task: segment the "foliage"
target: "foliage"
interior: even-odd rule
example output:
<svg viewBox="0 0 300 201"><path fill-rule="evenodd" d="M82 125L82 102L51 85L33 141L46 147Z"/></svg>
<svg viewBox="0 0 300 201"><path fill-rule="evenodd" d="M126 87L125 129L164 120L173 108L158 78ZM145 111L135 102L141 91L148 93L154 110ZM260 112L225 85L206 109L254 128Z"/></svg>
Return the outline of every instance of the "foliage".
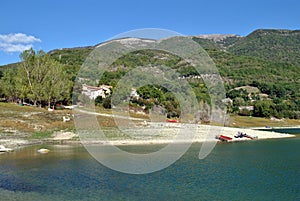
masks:
<svg viewBox="0 0 300 201"><path fill-rule="evenodd" d="M216 41L194 37L193 40L197 42L204 48L215 63L223 79L227 91L226 96L234 101L229 111L247 115L266 117L274 116L280 118L299 118L300 104L300 73L299 69L300 61L300 32L283 30L258 30L245 37L238 37L234 36ZM20 98L35 100L40 104L44 101L50 102L46 96L45 89L38 85L44 85L48 88L55 83L48 80L56 74L48 73L44 66L58 66L57 71L66 76L65 82L74 82L79 69L87 57L95 47L86 47L55 50L49 52L49 58L44 52L30 53L21 63L8 65L1 68L3 75L0 81L1 85L0 93L12 100ZM199 73L185 61L175 55L163 51L151 50L140 50L123 56L115 61L102 75L98 83L116 86L122 77L136 67L150 66L164 66L176 71L180 77L185 79L194 91L198 101L203 101L204 105L211 103L207 88L202 79L191 78ZM144 106L146 110L151 109L155 104L165 108L169 116L180 116L180 108L177 100L171 92L157 85L149 85L137 89L141 99L131 100L131 104L138 106ZM76 100L86 98L79 94L70 94L72 89L64 89L59 93L53 93L59 90L54 88L53 92L49 92L52 104L56 101L68 99L73 95ZM250 86L257 87L267 98L262 99L259 93L249 93L242 89L236 91L235 87ZM247 105L254 106L253 114L244 110L239 112L237 107ZM96 103L100 105L106 104L107 108L111 107L109 99L96 99ZM137 79L143 80L146 70L139 74ZM122 94L128 94L129 89L125 85ZM91 71L86 71L87 75L100 76ZM30 86L29 82L31 78L37 84ZM72 86L78 89L82 86ZM29 71L30 79L26 75ZM40 68L35 67L41 64Z"/></svg>
<svg viewBox="0 0 300 201"><path fill-rule="evenodd" d="M2 93L10 100L14 101L16 99L18 92L17 94L16 86L16 82L15 78L16 76L16 72L12 69L8 69L4 74L4 75L0 81L1 89L2 89Z"/></svg>
<svg viewBox="0 0 300 201"><path fill-rule="evenodd" d="M41 132L36 132L32 134L30 138L34 139L38 139L47 138L51 137L52 133L53 132L47 131L39 131Z"/></svg>
<svg viewBox="0 0 300 201"><path fill-rule="evenodd" d="M273 111L274 105L271 101L256 101L254 105L254 108L253 115L259 117L269 117L273 115L274 115L274 109Z"/></svg>
<svg viewBox="0 0 300 201"><path fill-rule="evenodd" d="M55 60L61 63L62 64L70 66L74 68L74 66L81 66L85 60L92 51L95 48L90 46L89 47L79 48L68 48L53 50L49 52L50 57Z"/></svg>
<svg viewBox="0 0 300 201"><path fill-rule="evenodd" d="M238 41L228 48L229 51L235 53L233 54L242 55L256 57L272 61L281 62L292 63L300 65L300 55L299 57L300 49L300 30L295 31L285 30L266 30L260 29L262 30L257 30L253 32L247 36Z"/></svg>
<svg viewBox="0 0 300 201"><path fill-rule="evenodd" d="M112 105L111 104L111 96L106 97L103 101L102 106L106 109L111 109Z"/></svg>
<svg viewBox="0 0 300 201"><path fill-rule="evenodd" d="M22 61L16 71L11 69L6 71L3 78L1 80L1 84L3 88L4 93L7 97L13 101L19 99L23 100L27 99L35 105L39 104L41 106L45 103L47 103L49 108L52 102L53 106L57 101L62 101L69 98L70 94L71 84L68 77L61 64L50 58L45 52L41 51L36 52L32 49L26 50L20 55Z"/></svg>

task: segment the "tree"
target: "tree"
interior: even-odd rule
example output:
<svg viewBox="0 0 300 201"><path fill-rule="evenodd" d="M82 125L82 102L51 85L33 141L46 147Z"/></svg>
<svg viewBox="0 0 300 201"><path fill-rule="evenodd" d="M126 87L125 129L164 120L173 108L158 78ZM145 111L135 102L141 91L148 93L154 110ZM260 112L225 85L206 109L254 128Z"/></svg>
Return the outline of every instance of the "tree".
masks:
<svg viewBox="0 0 300 201"><path fill-rule="evenodd" d="M70 95L71 83L70 79L63 67L60 63L50 58L51 57L41 50L36 53L32 48L24 51L21 55L22 62L21 64L16 78L17 82L17 87L19 94L20 98L27 98L31 99L35 106L38 102L42 107L42 102L47 102L49 108L52 102L54 104L58 101L62 100Z"/></svg>
<svg viewBox="0 0 300 201"><path fill-rule="evenodd" d="M99 106L103 104L103 100L102 96L97 96L95 100L95 105Z"/></svg>
<svg viewBox="0 0 300 201"><path fill-rule="evenodd" d="M25 83L21 83L24 84L29 90L29 94L28 92L27 97L31 99L33 101L34 105L37 105L37 102L41 102L42 95L43 91L45 88L45 78L48 71L47 61L49 60L49 57L47 57L46 53L41 50L37 52L35 52L32 48L24 51L20 56L22 60L18 73L18 77L22 79L25 78Z"/></svg>
<svg viewBox="0 0 300 201"><path fill-rule="evenodd" d="M102 104L105 109L111 109L112 105L111 107L111 96L109 96L104 99Z"/></svg>
<svg viewBox="0 0 300 201"><path fill-rule="evenodd" d="M233 106L237 106L237 107L241 106L245 106L246 104L245 100L244 99L240 97L237 97L233 99Z"/></svg>
<svg viewBox="0 0 300 201"><path fill-rule="evenodd" d="M5 72L3 77L0 82L1 87L3 92L9 100L14 101L15 101L17 97L16 82L15 78L16 76L16 72L14 70L10 69Z"/></svg>
<svg viewBox="0 0 300 201"><path fill-rule="evenodd" d="M58 100L62 100L70 95L71 83L70 79L64 70L62 65L59 63L53 60L49 59L46 63L47 67L48 65L48 70L46 75L45 76L45 82L44 80L45 86L42 92L42 96L48 103L48 107L52 106L51 105L51 102L53 102L53 108L55 104Z"/></svg>
<svg viewBox="0 0 300 201"><path fill-rule="evenodd" d="M22 61L18 67L16 72L12 70L7 70L1 80L1 85L3 86L3 90L4 94L12 100L18 99L22 99L22 103L26 99L31 100L35 105L39 104L41 106L46 102L50 108L51 103L55 104L57 101L61 101L67 98L70 98L71 84L71 78L67 74L62 65L58 62L54 60L48 55L41 50L36 53L33 49L29 49L24 51L20 56Z"/></svg>
<svg viewBox="0 0 300 201"><path fill-rule="evenodd" d="M273 113L272 109L273 105L274 104L270 101L256 101L254 105L253 115L255 116L262 117L270 117Z"/></svg>

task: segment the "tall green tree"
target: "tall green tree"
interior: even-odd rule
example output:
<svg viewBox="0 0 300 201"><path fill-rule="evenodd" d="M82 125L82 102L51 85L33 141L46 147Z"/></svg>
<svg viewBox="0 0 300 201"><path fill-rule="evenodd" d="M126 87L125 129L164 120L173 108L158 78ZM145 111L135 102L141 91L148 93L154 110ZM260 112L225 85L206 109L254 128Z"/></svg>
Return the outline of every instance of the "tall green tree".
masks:
<svg viewBox="0 0 300 201"><path fill-rule="evenodd" d="M6 71L3 78L1 80L1 85L3 89L4 94L13 100L18 99L28 99L32 101L35 105L39 104L41 106L47 103L49 107L52 103L54 106L57 101L61 101L65 99L70 98L71 90L71 78L63 67L63 65L53 59L47 54L41 50L36 52L32 49L24 51L20 56L22 61L16 71L10 70Z"/></svg>
<svg viewBox="0 0 300 201"><path fill-rule="evenodd" d="M63 99L68 98L71 88L71 82L69 77L61 64L53 60L48 60L47 62L48 70L45 79L45 86L43 90L43 98L48 102L48 106L49 108L52 102L53 104L53 108L56 102Z"/></svg>
<svg viewBox="0 0 300 201"><path fill-rule="evenodd" d="M9 100L14 101L17 99L18 93L16 87L16 81L15 76L16 78L16 72L12 69L8 69L4 74L4 75L0 81L0 84L2 91L6 96Z"/></svg>
<svg viewBox="0 0 300 201"><path fill-rule="evenodd" d="M253 115L259 117L269 117L274 114L274 113L273 109L274 105L271 101L264 101L260 100L255 102L254 107Z"/></svg>
<svg viewBox="0 0 300 201"><path fill-rule="evenodd" d="M37 52L35 52L32 48L24 51L20 56L22 60L18 73L18 78L25 79L23 84L28 87L29 91L28 95L27 93L27 98L31 99L33 101L34 105L37 105L37 101L41 103L42 98L42 94L45 87L45 79L48 69L47 61L51 58L47 57L46 53L41 50Z"/></svg>

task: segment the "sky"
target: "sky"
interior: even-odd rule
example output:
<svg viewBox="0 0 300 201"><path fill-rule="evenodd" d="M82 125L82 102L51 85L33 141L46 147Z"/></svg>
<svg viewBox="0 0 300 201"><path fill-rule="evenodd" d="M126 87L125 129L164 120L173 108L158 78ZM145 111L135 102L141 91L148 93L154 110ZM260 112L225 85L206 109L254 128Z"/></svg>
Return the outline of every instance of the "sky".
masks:
<svg viewBox="0 0 300 201"><path fill-rule="evenodd" d="M300 0L237 0L239 1L231 0L186 0L182 1L170 0L153 0L149 1L137 0L108 0L87 0L83 1L69 0L2 0L0 4L0 65L16 62L20 61L19 56L21 52L31 47L37 50L43 50L47 52L54 49L87 46L94 45L107 40L121 33L135 29L150 28L158 28L171 30L186 35L214 34L218 33L223 34L236 34L244 36L259 28L296 29L300 29L300 11Z"/></svg>

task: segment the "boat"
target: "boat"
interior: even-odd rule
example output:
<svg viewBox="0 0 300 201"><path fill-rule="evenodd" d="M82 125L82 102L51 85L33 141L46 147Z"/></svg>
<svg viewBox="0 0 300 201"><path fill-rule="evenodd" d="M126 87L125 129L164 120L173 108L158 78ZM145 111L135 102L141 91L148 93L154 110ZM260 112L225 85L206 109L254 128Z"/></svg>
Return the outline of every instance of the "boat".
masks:
<svg viewBox="0 0 300 201"><path fill-rule="evenodd" d="M258 138L258 137L254 135L250 135L246 133L239 132L235 135L233 136L236 138L241 138L245 137L251 139Z"/></svg>
<svg viewBox="0 0 300 201"><path fill-rule="evenodd" d="M243 132L239 132L233 136L236 138L241 138L245 137L245 134L241 133Z"/></svg>
<svg viewBox="0 0 300 201"><path fill-rule="evenodd" d="M180 121L173 119L168 119L167 122L174 123L178 123Z"/></svg>
<svg viewBox="0 0 300 201"><path fill-rule="evenodd" d="M230 140L232 140L232 138L227 136L222 135L218 135L217 134L216 139L218 139L222 141L226 142Z"/></svg>

